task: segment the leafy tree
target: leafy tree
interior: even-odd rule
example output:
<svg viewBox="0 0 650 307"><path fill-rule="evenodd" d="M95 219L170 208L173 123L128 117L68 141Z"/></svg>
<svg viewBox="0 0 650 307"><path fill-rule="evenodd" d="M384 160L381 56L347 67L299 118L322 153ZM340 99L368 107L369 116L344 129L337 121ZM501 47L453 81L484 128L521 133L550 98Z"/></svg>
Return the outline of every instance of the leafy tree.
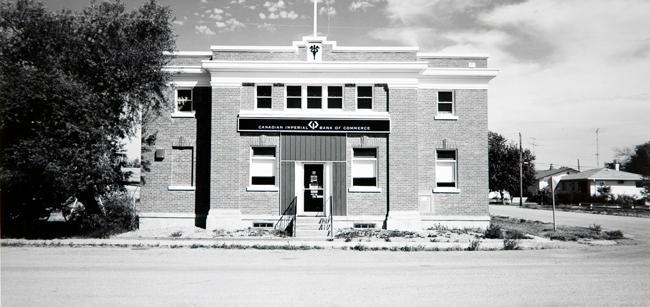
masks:
<svg viewBox="0 0 650 307"><path fill-rule="evenodd" d="M122 148L120 140L133 133L143 111L156 113L169 104L163 92L170 77L161 70L169 60L162 51L173 51L175 45L171 24L171 11L152 0L135 10L128 12L120 1L94 3L80 12L65 11L55 12L47 11L42 4L29 0L0 3L0 180L3 221L3 226L16 217L24 217L28 221L50 209L55 208L71 195L78 197L90 211L99 211L95 198L122 188L122 161L118 154Z"/></svg>
<svg viewBox="0 0 650 307"><path fill-rule="evenodd" d="M489 158L489 190L499 192L503 203L504 201L504 194L506 191L515 196L519 196L519 147L514 143L509 141L500 134L493 132L488 132ZM524 189L534 183L534 178L535 174L534 167L534 158L529 149L524 149L523 152L523 184Z"/></svg>
<svg viewBox="0 0 650 307"><path fill-rule="evenodd" d="M646 142L646 143L638 145L633 148L627 148L619 151L617 156L621 159L621 169L628 172L639 174L645 177L643 181L643 185L645 189L645 195L648 200L650 200L650 141Z"/></svg>

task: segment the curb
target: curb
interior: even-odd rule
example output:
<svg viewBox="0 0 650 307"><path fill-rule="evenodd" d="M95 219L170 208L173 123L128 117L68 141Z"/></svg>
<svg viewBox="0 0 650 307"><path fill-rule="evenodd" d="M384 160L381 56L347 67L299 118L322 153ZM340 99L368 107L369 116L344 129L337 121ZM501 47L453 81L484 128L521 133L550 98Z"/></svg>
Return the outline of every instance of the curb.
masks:
<svg viewBox="0 0 650 307"><path fill-rule="evenodd" d="M65 239L43 240L9 239L1 239L0 243L1 247L97 247L143 249L156 248L187 248L194 249L198 248L211 249L248 249L271 250L347 250L372 251L469 251L470 242L457 242L453 243L439 242L351 242L296 240L289 239L275 240L227 240L163 239ZM565 248L570 245L565 242L530 240L519 240L517 245L521 250L538 249L550 249ZM480 241L477 251L496 251L504 249L503 240L495 240L488 239Z"/></svg>

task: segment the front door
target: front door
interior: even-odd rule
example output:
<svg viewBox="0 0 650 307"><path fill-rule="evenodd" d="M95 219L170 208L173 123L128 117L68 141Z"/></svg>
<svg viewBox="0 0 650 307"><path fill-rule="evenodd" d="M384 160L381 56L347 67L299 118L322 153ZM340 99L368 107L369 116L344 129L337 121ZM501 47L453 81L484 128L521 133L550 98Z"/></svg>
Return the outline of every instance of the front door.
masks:
<svg viewBox="0 0 650 307"><path fill-rule="evenodd" d="M296 181L296 189L298 200L298 215L319 216L323 216L327 212L326 201L329 193L328 188L328 167L323 163L301 163L300 167L295 168L297 172Z"/></svg>

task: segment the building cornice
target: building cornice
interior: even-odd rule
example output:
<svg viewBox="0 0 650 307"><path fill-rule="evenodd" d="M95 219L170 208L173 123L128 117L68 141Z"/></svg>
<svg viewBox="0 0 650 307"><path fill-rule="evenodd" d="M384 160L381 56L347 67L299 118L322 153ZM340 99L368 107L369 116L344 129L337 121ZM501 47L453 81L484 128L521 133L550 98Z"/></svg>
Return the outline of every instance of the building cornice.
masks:
<svg viewBox="0 0 650 307"><path fill-rule="evenodd" d="M204 60L202 63L202 68L212 71L227 72L238 72L269 71L278 72L295 71L318 72L409 72L411 73L422 71L427 68L427 62L328 62L315 62L293 61L214 61Z"/></svg>

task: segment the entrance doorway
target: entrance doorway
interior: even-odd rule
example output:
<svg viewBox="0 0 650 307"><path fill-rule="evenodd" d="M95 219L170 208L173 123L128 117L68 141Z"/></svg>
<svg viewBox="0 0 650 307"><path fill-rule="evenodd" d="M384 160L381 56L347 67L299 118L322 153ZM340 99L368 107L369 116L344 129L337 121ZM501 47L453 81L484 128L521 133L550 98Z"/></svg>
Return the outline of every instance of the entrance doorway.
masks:
<svg viewBox="0 0 650 307"><path fill-rule="evenodd" d="M328 210L327 206L327 200L330 194L330 174L331 172L329 163L312 163L302 162L296 164L296 196L298 200L298 214L306 216L325 216Z"/></svg>

